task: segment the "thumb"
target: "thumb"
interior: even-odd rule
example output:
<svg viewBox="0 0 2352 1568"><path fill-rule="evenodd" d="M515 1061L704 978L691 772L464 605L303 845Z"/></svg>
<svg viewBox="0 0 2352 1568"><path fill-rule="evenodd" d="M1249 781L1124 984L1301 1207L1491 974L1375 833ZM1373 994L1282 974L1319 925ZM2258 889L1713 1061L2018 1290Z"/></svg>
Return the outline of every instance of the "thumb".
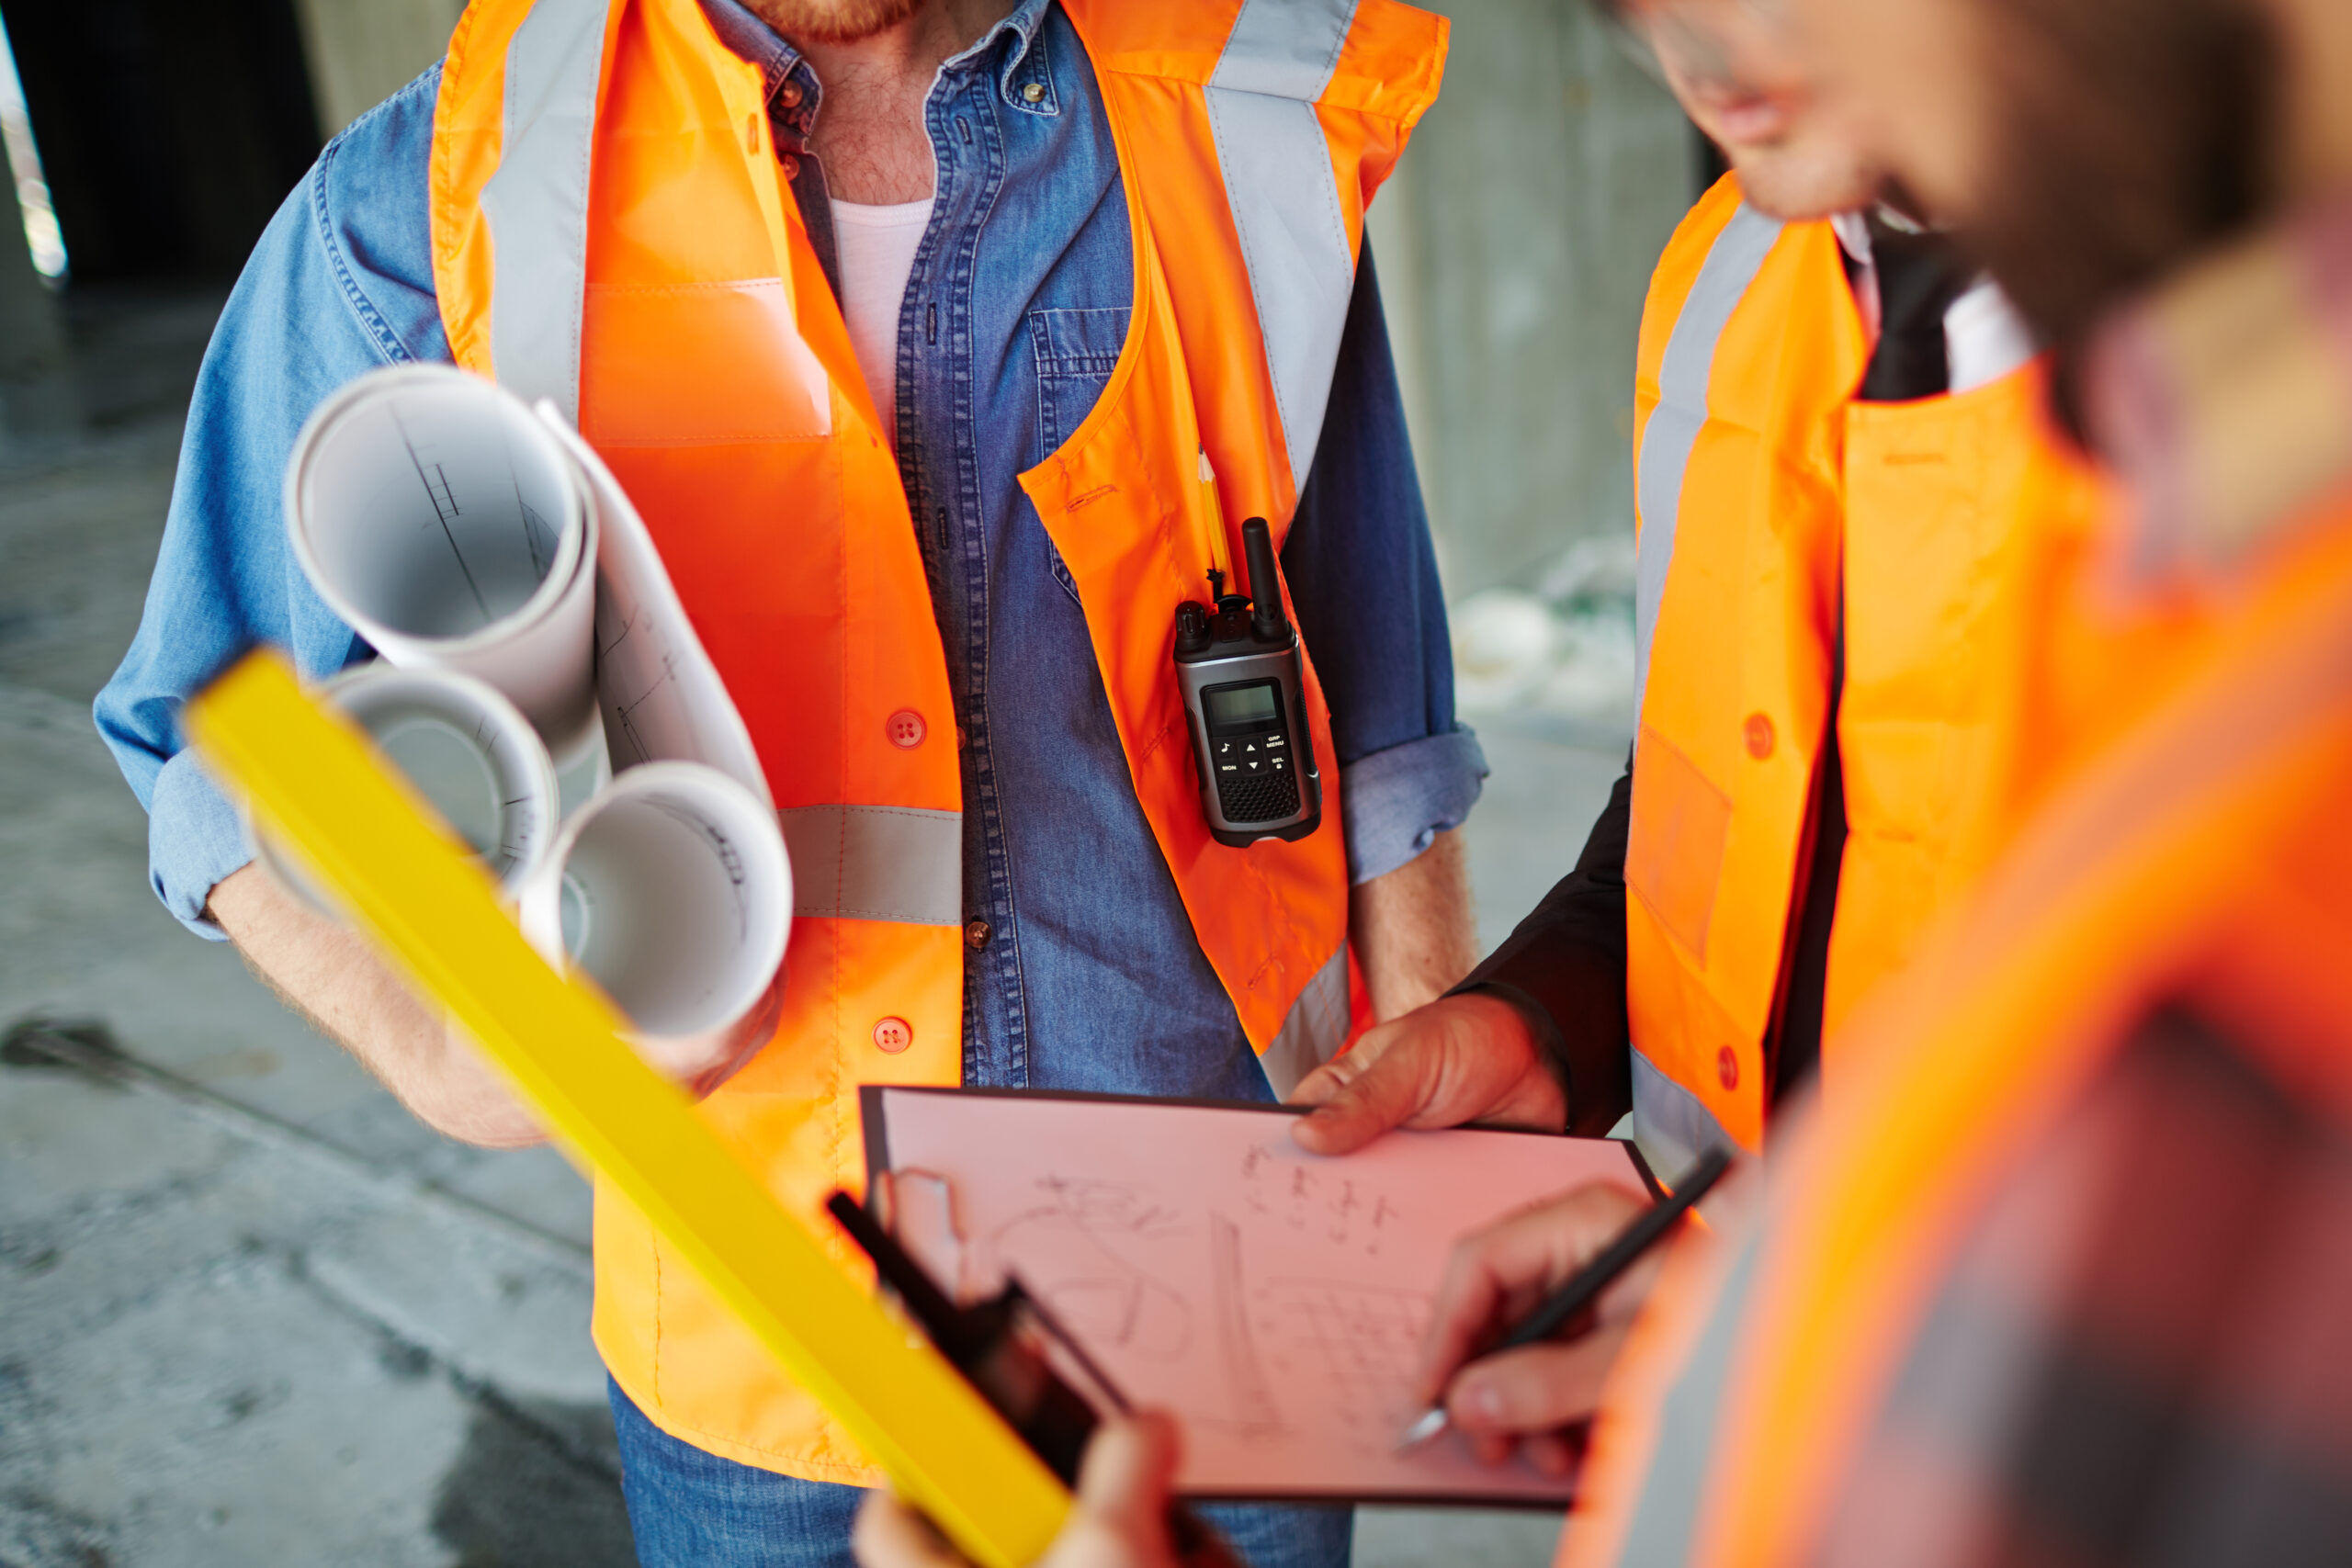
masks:
<svg viewBox="0 0 2352 1568"><path fill-rule="evenodd" d="M1312 1153L1332 1156L1352 1153L1415 1116L1423 1109L1427 1096L1412 1051L1382 1051L1375 1054L1293 1127L1295 1140Z"/></svg>
<svg viewBox="0 0 2352 1568"><path fill-rule="evenodd" d="M1363 1066L1363 1047L1360 1042L1358 1046L1316 1067L1296 1084L1284 1099L1284 1103L1295 1106L1315 1107L1327 1103L1343 1089Z"/></svg>
<svg viewBox="0 0 2352 1568"><path fill-rule="evenodd" d="M1083 1507L1134 1540L1142 1529L1164 1536L1166 1512L1179 1458L1180 1441L1174 1422L1165 1415L1149 1412L1107 1421L1090 1442L1081 1465L1078 1495Z"/></svg>

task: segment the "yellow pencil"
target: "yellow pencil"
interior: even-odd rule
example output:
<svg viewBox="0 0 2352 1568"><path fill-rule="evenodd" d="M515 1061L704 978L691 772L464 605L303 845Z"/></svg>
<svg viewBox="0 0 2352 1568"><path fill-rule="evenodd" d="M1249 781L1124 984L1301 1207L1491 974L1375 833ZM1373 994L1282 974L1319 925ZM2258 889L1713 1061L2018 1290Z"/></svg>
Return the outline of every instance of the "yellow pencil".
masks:
<svg viewBox="0 0 2352 1568"><path fill-rule="evenodd" d="M1204 510L1202 514L1209 568L1220 593L1234 591L1227 536L1214 468L1204 447L1199 454L1198 473L1203 491Z"/></svg>

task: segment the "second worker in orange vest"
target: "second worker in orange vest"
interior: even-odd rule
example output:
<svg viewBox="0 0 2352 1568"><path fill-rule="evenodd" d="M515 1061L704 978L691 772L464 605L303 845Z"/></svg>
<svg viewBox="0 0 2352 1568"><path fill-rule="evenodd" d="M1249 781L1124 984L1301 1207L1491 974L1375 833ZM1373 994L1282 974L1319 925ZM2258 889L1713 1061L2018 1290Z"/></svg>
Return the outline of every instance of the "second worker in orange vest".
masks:
<svg viewBox="0 0 2352 1568"><path fill-rule="evenodd" d="M1631 1110L1634 1139L1668 1179L1710 1145L1759 1150L1774 1104L1815 1073L1825 1036L1870 986L1900 967L1927 924L1963 889L1995 841L1979 808L2011 768L2010 680L2044 555L2083 529L2096 497L2087 476L2044 431L2032 343L1997 289L1881 199L1885 182L1852 131L1815 96L1784 18L1742 0L1636 0L1623 6L1690 115L1726 149L1735 170L1698 201L1657 265L1640 336L1635 406L1637 730L1632 762L1572 873L1454 995L1369 1034L1293 1097L1323 1103L1296 1131L1307 1147L1340 1153L1389 1127L1500 1119L1600 1135ZM1574 1411L1535 1407L1537 1382L1498 1378L1497 1430L1549 1429ZM1558 1391L1577 1404L1594 1393L1589 1374Z"/></svg>
<svg viewBox="0 0 2352 1568"><path fill-rule="evenodd" d="M1922 929L1980 864L1990 840L1961 809L2009 769L2002 661L2017 645L2035 563L2084 528L2097 496L2088 476L2044 430L2031 340L1997 288L1881 198L1884 183L1846 127L1814 101L1781 23L1742 0L1644 0L1627 5L1690 113L1726 148L1735 169L1702 197L1671 239L1654 276L1640 338L1635 405L1637 732L1633 759L1575 870L1455 995L1368 1036L1295 1097L1321 1102L1300 1136L1326 1151L1355 1146L1381 1127L1501 1117L1599 1134L1631 1110L1636 1140L1663 1173L1713 1143L1758 1149L1772 1104L1814 1070L1823 1036L1874 981L1898 967Z"/></svg>

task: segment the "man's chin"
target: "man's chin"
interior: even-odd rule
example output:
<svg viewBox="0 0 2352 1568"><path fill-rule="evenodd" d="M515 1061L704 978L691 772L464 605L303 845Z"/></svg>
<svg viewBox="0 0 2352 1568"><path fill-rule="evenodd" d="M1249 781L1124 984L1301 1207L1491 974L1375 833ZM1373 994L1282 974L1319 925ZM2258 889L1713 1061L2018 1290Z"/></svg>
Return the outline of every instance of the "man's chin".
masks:
<svg viewBox="0 0 2352 1568"><path fill-rule="evenodd" d="M1829 159L1799 148L1781 145L1732 149L1728 156L1738 176L1746 203L1763 215L1782 222L1816 221L1871 206L1883 182L1844 159Z"/></svg>
<svg viewBox="0 0 2352 1568"><path fill-rule="evenodd" d="M856 42L897 26L920 10L926 0L745 0L746 6L788 40L796 44Z"/></svg>

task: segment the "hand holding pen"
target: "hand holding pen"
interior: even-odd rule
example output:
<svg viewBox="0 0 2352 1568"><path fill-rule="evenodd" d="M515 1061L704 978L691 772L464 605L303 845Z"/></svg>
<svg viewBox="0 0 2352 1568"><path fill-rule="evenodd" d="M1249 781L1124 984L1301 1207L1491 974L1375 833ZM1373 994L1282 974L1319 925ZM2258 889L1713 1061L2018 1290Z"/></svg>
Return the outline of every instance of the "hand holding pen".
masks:
<svg viewBox="0 0 2352 1568"><path fill-rule="evenodd" d="M1681 1229L1683 1213L1724 1174L1729 1161L1711 1153L1679 1179L1674 1198L1654 1206L1623 1188L1596 1182L1506 1218L1456 1246L1433 1311L1419 1392L1432 1407L1400 1436L1400 1446L1413 1446L1453 1427L1484 1462L1501 1464L1518 1449L1543 1473L1566 1475L1582 1454L1582 1427L1597 1408L1603 1381L1662 1265L1664 1238Z"/></svg>

